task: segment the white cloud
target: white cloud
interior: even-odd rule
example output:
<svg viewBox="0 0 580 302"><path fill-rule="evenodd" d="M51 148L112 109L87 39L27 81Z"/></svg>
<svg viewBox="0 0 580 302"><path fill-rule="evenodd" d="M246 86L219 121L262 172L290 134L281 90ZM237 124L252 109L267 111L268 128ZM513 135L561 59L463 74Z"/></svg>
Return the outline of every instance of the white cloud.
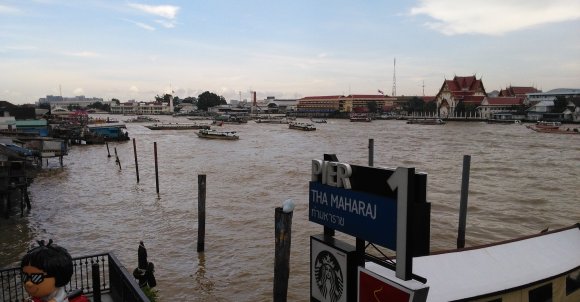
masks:
<svg viewBox="0 0 580 302"><path fill-rule="evenodd" d="M157 6L135 3L129 3L128 5L133 8L135 8L146 13L156 15L168 19L174 19L176 16L180 8L176 6L168 5L157 5Z"/></svg>
<svg viewBox="0 0 580 302"><path fill-rule="evenodd" d="M82 57L87 57L85 58L94 57L100 57L101 55L97 53L88 51L82 51L80 52L64 53L69 56Z"/></svg>
<svg viewBox="0 0 580 302"><path fill-rule="evenodd" d="M175 26L175 22L171 21L161 20L155 20L155 22L161 25L166 28L174 28Z"/></svg>
<svg viewBox="0 0 580 302"><path fill-rule="evenodd" d="M155 31L155 28L149 25L139 22L134 22L135 26L136 24L137 26L150 31Z"/></svg>
<svg viewBox="0 0 580 302"><path fill-rule="evenodd" d="M435 21L426 23L427 26L446 35L467 34L471 33L491 35L499 35L514 31L521 30L544 24L562 22L580 19L580 1L576 0L488 0L484 1L478 0L421 0L418 6L411 9L410 15L427 15Z"/></svg>
<svg viewBox="0 0 580 302"><path fill-rule="evenodd" d="M0 5L0 14L10 14L19 12L19 9L12 7L4 5Z"/></svg>
<svg viewBox="0 0 580 302"><path fill-rule="evenodd" d="M133 86L130 87L129 90L131 93L138 93L139 91L138 87L137 87L133 85Z"/></svg>
<svg viewBox="0 0 580 302"><path fill-rule="evenodd" d="M81 87L74 89L73 94L74 92L75 97L76 96L84 95L84 91L83 88L79 88Z"/></svg>

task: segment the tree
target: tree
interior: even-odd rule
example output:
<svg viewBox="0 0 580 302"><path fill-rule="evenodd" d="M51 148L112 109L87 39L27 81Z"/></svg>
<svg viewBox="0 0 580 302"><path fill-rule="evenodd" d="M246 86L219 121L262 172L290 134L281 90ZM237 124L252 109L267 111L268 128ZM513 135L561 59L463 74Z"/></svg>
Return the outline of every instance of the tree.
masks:
<svg viewBox="0 0 580 302"><path fill-rule="evenodd" d="M209 109L208 108L220 105L223 105L228 104L223 96L218 96L217 94L206 91L198 96L197 102L197 106L199 110L207 111Z"/></svg>
<svg viewBox="0 0 580 302"><path fill-rule="evenodd" d="M565 111L567 107L568 101L565 97L561 96L558 96L554 102L554 106L552 109L552 113L561 113Z"/></svg>
<svg viewBox="0 0 580 302"><path fill-rule="evenodd" d="M368 103L367 101L367 107L369 111L370 112L374 113L377 112L377 107L378 109L377 103L373 101L369 101Z"/></svg>
<svg viewBox="0 0 580 302"><path fill-rule="evenodd" d="M424 107L425 103L424 103L423 99L417 97L413 97L412 99L408 101L405 105L403 105L404 110L405 110L409 113L417 112L421 112L424 111Z"/></svg>
<svg viewBox="0 0 580 302"><path fill-rule="evenodd" d="M162 96L158 96L160 95L155 96L155 100L158 102L167 103L169 103L172 97L172 95L170 94L165 94Z"/></svg>
<svg viewBox="0 0 580 302"><path fill-rule="evenodd" d="M465 104L462 99L457 104L455 108L455 112L457 116L461 116L465 114L466 108Z"/></svg>
<svg viewBox="0 0 580 302"><path fill-rule="evenodd" d="M103 111L110 112L110 105L106 104L104 104L101 102L97 102L87 105L87 108L92 108L97 109Z"/></svg>
<svg viewBox="0 0 580 302"><path fill-rule="evenodd" d="M187 97L182 100L182 103L188 103L194 105L194 106L197 105L197 99L194 97Z"/></svg>
<svg viewBox="0 0 580 302"><path fill-rule="evenodd" d="M433 112L433 113L437 112L437 102L433 100L434 101L427 102L424 107L426 112Z"/></svg>

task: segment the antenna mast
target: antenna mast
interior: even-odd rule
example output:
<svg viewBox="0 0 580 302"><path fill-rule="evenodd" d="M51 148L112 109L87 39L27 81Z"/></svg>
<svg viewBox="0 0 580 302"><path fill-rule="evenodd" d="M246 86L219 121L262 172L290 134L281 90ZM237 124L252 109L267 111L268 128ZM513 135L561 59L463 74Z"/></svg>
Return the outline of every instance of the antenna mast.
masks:
<svg viewBox="0 0 580 302"><path fill-rule="evenodd" d="M393 76L393 80L392 95L394 98L396 95L396 58L394 58Z"/></svg>

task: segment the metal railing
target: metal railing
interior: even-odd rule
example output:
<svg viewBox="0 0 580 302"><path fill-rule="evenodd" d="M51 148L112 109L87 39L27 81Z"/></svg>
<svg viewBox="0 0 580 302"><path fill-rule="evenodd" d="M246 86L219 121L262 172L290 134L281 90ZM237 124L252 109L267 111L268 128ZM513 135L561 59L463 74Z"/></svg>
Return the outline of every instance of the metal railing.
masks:
<svg viewBox="0 0 580 302"><path fill-rule="evenodd" d="M114 302L150 302L141 290L131 275L126 270L112 253L104 253L95 255L73 258L73 274L69 283L64 288L69 292L80 289L85 295L92 296L94 301L100 301L100 294L109 294ZM18 302L25 301L28 297L23 286L20 268L0 269L0 300L7 302Z"/></svg>

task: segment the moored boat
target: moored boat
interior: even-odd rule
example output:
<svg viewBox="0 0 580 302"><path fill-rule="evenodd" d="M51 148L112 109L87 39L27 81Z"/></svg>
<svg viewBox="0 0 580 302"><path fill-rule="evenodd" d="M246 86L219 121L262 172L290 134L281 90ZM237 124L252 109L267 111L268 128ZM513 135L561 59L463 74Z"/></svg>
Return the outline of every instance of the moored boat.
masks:
<svg viewBox="0 0 580 302"><path fill-rule="evenodd" d="M191 130L206 129L210 129L211 125L207 124L187 123L161 123L163 124L158 124L148 125L144 126L151 130Z"/></svg>
<svg viewBox="0 0 580 302"><path fill-rule="evenodd" d="M215 139L230 140L238 140L239 138L237 132L233 131L221 131L210 129L200 129L196 134L201 138Z"/></svg>
<svg viewBox="0 0 580 302"><path fill-rule="evenodd" d="M293 122L289 124L289 129L293 129L305 131L312 131L316 130L316 128L313 124L300 122Z"/></svg>

